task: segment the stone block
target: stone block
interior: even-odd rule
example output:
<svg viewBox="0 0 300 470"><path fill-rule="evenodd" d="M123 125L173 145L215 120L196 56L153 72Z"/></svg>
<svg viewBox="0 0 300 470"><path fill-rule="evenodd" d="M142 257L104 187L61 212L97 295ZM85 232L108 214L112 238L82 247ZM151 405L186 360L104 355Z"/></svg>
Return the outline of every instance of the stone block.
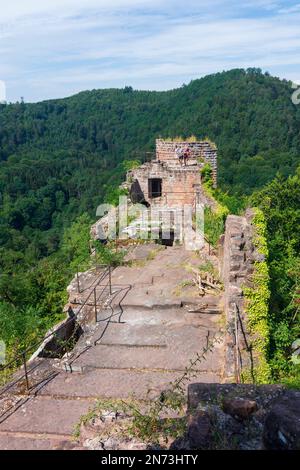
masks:
<svg viewBox="0 0 300 470"><path fill-rule="evenodd" d="M228 398L223 400L223 411L228 414L235 418L243 420L248 418L259 409L256 401L238 397L235 398Z"/></svg>
<svg viewBox="0 0 300 470"><path fill-rule="evenodd" d="M211 425L210 418L208 413L200 410L195 412L194 414L188 416L188 428L187 433L189 444L192 449L203 449L207 447L209 443L212 429L211 430Z"/></svg>
<svg viewBox="0 0 300 470"><path fill-rule="evenodd" d="M300 450L300 391L287 391L282 397L278 399L269 412L266 418L265 423L263 437L265 448L271 450Z"/></svg>

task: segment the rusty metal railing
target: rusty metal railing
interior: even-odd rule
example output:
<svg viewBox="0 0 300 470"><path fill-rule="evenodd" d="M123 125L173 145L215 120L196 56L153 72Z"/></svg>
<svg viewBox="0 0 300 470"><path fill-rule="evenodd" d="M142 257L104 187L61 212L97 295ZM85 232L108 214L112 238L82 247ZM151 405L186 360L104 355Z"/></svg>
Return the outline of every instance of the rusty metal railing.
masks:
<svg viewBox="0 0 300 470"><path fill-rule="evenodd" d="M234 303L234 325L235 345L235 361L236 381L237 383L241 383L241 368L240 357L239 336L239 330L238 326L239 318L239 313L238 308L236 303Z"/></svg>
<svg viewBox="0 0 300 470"><path fill-rule="evenodd" d="M11 361L6 364L0 366L0 372L12 370L12 373L17 372L17 369L23 367L23 370L19 377L14 381L3 387L0 391L0 396L6 393L11 388L17 384L18 382L25 381L25 388L27 393L29 394L31 389L29 377L31 372L30 365L28 361L28 356L32 356L33 353L49 339L52 338L69 324L76 321L84 307L87 305L97 286L106 278L108 278L109 291L112 292L111 279L112 267L106 265L106 268L95 281L96 285L77 311L75 315L71 316L58 328L46 335L40 340L35 342L24 350L16 354ZM80 320L83 322L87 314Z"/></svg>

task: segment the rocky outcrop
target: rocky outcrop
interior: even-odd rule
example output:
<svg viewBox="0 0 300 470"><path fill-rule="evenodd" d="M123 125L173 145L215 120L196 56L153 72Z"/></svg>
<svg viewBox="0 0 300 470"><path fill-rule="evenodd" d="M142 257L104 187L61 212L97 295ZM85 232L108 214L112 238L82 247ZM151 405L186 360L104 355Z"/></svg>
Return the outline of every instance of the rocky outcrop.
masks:
<svg viewBox="0 0 300 470"><path fill-rule="evenodd" d="M80 426L80 446L92 450L133 450L152 449L195 450L300 450L299 444L300 434L299 430L300 392L287 390L279 385L270 385L256 386L249 384L214 384L194 383L188 386L188 406L186 418L173 412L172 426L180 431L180 437L162 434L152 439L143 437L138 432L139 424L135 423L137 434L130 436L128 432L133 422L132 408L123 409L120 402L118 411L107 411L98 407L96 413L90 413L91 417L88 421L83 420ZM160 417L160 423L164 423L164 418Z"/></svg>
<svg viewBox="0 0 300 470"><path fill-rule="evenodd" d="M292 423L291 414L284 420L283 408L279 413L280 407L285 406L288 400L289 394L281 385L268 385L258 386L247 384L213 384L193 383L188 388L188 427L185 435L172 444L172 448L177 449L260 450L267 448L279 449L278 436L279 428L292 447L285 447L295 449L299 438L299 420ZM272 421L275 412L277 414L278 424L273 433ZM295 411L297 416L299 412L299 403L293 407L291 404L290 412Z"/></svg>
<svg viewBox="0 0 300 470"><path fill-rule="evenodd" d="M187 439L189 443L189 447L195 449L200 449L204 448L208 446L211 439L212 429L209 413L203 410L197 410L195 413L188 416L188 422Z"/></svg>
<svg viewBox="0 0 300 470"><path fill-rule="evenodd" d="M287 392L276 401L266 417L263 436L264 444L267 449L274 450L300 450L300 391L291 391L293 390Z"/></svg>
<svg viewBox="0 0 300 470"><path fill-rule="evenodd" d="M186 435L175 443L175 447L179 448L183 445L189 449L204 449L261 450L265 449L272 450L300 450L300 391L294 390L287 390L281 385L265 385L257 386L250 384L209 384L193 383L188 388L188 427Z"/></svg>

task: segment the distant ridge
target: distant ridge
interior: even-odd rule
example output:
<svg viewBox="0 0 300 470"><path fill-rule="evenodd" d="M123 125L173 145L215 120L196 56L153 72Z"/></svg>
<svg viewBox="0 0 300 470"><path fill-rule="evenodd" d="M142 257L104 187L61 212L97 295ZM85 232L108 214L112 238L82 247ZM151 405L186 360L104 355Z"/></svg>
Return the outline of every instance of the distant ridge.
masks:
<svg viewBox="0 0 300 470"><path fill-rule="evenodd" d="M80 152L90 155L86 167L95 167L98 173L97 195L101 184L101 168L115 169L123 159L137 158L137 151L151 150L155 137L194 134L200 138L207 136L217 143L220 153L220 184L227 189L247 193L271 180L279 170L285 175L293 173L299 162L300 138L299 134L300 108L293 104L291 83L262 73L260 69L234 70L210 75L174 90L163 92L135 91L131 88L85 91L68 98L32 104L17 104L1 106L0 119L0 160L6 160L11 154L18 154L20 163L24 158L37 160L36 150L43 150L43 159L52 161L55 166L53 152L59 152L59 166L63 159L73 175ZM64 169L58 169L60 175L65 174ZM6 172L13 168L8 164Z"/></svg>

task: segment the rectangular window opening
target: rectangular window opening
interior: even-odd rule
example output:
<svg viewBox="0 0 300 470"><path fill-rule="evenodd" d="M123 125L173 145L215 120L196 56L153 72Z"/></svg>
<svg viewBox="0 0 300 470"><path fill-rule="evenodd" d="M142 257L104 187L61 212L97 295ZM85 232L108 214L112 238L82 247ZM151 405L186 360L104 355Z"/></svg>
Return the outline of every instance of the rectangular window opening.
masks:
<svg viewBox="0 0 300 470"><path fill-rule="evenodd" d="M148 186L149 198L157 198L162 196L162 179L158 178L152 178L148 180Z"/></svg>

